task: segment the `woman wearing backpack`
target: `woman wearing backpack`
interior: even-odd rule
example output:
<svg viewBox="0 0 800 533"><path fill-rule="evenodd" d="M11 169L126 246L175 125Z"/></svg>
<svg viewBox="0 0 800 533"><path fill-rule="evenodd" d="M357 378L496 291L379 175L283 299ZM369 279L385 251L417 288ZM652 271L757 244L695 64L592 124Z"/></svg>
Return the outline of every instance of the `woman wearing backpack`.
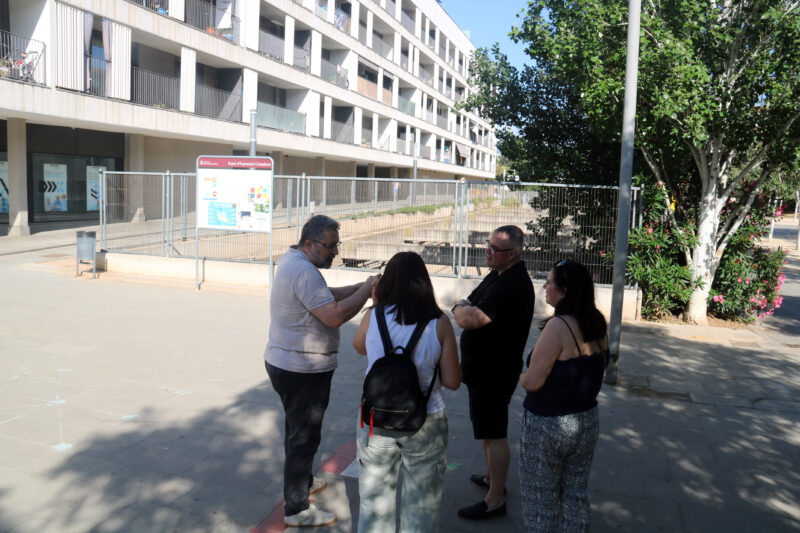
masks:
<svg viewBox="0 0 800 533"><path fill-rule="evenodd" d="M401 252L391 257L380 281L373 291L373 308L362 320L353 342L358 353L368 356L368 373L375 362L386 354L377 323L376 312L383 312L392 346L407 347L418 322L426 324L410 355L417 370L420 390L425 393L431 388L425 421L418 431L387 430L363 420L357 430L357 445L360 470L359 485L360 507L358 529L360 533L396 532L396 507L398 472L403 470L399 532L432 532L438 530L443 480L446 467L446 451L448 428L441 386L454 390L462 383L456 341L452 324L437 305L432 284L423 260L415 252ZM438 365L438 377L434 378Z"/></svg>

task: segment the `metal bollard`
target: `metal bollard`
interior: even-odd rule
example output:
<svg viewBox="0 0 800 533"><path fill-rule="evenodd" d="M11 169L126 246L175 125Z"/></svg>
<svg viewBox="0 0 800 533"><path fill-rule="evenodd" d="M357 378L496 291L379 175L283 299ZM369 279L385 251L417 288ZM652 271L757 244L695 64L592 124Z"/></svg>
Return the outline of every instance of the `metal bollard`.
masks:
<svg viewBox="0 0 800 533"><path fill-rule="evenodd" d="M78 231L76 235L77 239L76 262L76 277L81 275L79 268L84 261L91 261L92 267L92 279L96 278L96 232L92 231Z"/></svg>

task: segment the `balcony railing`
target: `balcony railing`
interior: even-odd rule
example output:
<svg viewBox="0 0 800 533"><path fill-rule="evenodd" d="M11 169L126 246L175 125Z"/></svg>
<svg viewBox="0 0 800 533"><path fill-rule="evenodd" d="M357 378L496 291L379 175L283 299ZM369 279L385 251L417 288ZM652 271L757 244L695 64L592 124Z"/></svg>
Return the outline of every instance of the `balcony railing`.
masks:
<svg viewBox="0 0 800 533"><path fill-rule="evenodd" d="M403 27L407 29L410 33L414 34L415 30L415 21L409 14L402 10L401 17L401 23Z"/></svg>
<svg viewBox="0 0 800 533"><path fill-rule="evenodd" d="M437 115L436 120L436 124L440 127L444 129L447 129L447 116Z"/></svg>
<svg viewBox="0 0 800 533"><path fill-rule="evenodd" d="M410 115L415 116L415 103L409 99L402 97L404 96L399 96L398 101L398 109L405 113Z"/></svg>
<svg viewBox="0 0 800 533"><path fill-rule="evenodd" d="M419 72L419 78L423 80L427 84L432 86L433 82L433 78L432 73L431 73L421 66L420 65Z"/></svg>
<svg viewBox="0 0 800 533"><path fill-rule="evenodd" d="M241 122L242 114L242 98L240 94L236 94L197 83L195 91L195 113L200 115L218 119Z"/></svg>
<svg viewBox="0 0 800 533"><path fill-rule="evenodd" d="M278 61L283 61L284 53L284 40L278 36L260 29L259 34L259 53L266 56L274 59Z"/></svg>
<svg viewBox="0 0 800 533"><path fill-rule="evenodd" d="M364 78L359 76L358 79L358 85L357 89L359 93L374 99L377 99L378 94L377 90L378 88L376 83Z"/></svg>
<svg viewBox="0 0 800 533"><path fill-rule="evenodd" d="M131 101L137 103L161 108L178 109L180 101L180 80L177 78L141 69L136 67L131 67Z"/></svg>
<svg viewBox="0 0 800 533"><path fill-rule="evenodd" d="M364 24L359 24L359 31L357 39L359 42L365 46L367 46L367 34L366 25Z"/></svg>
<svg viewBox="0 0 800 533"><path fill-rule="evenodd" d="M431 149L429 146L425 145L420 145L419 148L419 157L427 159L431 159Z"/></svg>
<svg viewBox="0 0 800 533"><path fill-rule="evenodd" d="M305 134L305 114L289 109L277 106L265 102L257 101L257 108L256 125L301 134Z"/></svg>
<svg viewBox="0 0 800 533"><path fill-rule="evenodd" d="M440 46L438 52L439 57L444 60L446 60L446 50L440 40Z"/></svg>
<svg viewBox="0 0 800 533"><path fill-rule="evenodd" d="M84 91L90 94L101 96L106 96L106 84L111 63L102 58L87 55L85 56L87 79L87 85Z"/></svg>
<svg viewBox="0 0 800 533"><path fill-rule="evenodd" d="M335 12L334 21L334 25L336 28L349 35L351 30L351 16L342 10L338 9Z"/></svg>
<svg viewBox="0 0 800 533"><path fill-rule="evenodd" d="M163 15L167 15L169 8L169 0L127 0L130 2L141 6L156 12Z"/></svg>
<svg viewBox="0 0 800 533"><path fill-rule="evenodd" d="M331 136L333 140L346 143L353 144L354 138L354 126L350 123L345 123L335 120L331 120Z"/></svg>
<svg viewBox="0 0 800 533"><path fill-rule="evenodd" d="M186 23L196 28L207 31L209 33L239 43L239 31L240 23L239 19L226 9L221 9L206 0L185 0L185 13Z"/></svg>
<svg viewBox="0 0 800 533"><path fill-rule="evenodd" d="M294 51L293 66L298 69L307 73L310 72L310 66L311 61L310 52L303 48L295 46Z"/></svg>
<svg viewBox="0 0 800 533"><path fill-rule="evenodd" d="M372 141L373 131L371 127L369 128L362 126L361 139L361 146L368 147L372 147Z"/></svg>
<svg viewBox="0 0 800 533"><path fill-rule="evenodd" d="M401 68L404 70L408 70L408 67L409 57L407 53L401 53Z"/></svg>
<svg viewBox="0 0 800 533"><path fill-rule="evenodd" d="M327 5L327 0L318 0L317 4L315 7L315 14L320 18L327 21L327 12L328 14Z"/></svg>
<svg viewBox="0 0 800 533"><path fill-rule="evenodd" d="M373 35L373 50L383 57L388 57L392 50L392 46L381 38L376 35Z"/></svg>
<svg viewBox="0 0 800 533"><path fill-rule="evenodd" d="M43 42L27 38L0 30L0 76L32 83L45 84L45 53L46 47Z"/></svg>
<svg viewBox="0 0 800 533"><path fill-rule="evenodd" d="M340 87L349 88L348 71L339 65L322 58L321 63L321 75L322 79L340 86Z"/></svg>
<svg viewBox="0 0 800 533"><path fill-rule="evenodd" d="M395 2L392 0L386 0L384 8L389 15L393 18L394 18L395 14L396 6Z"/></svg>

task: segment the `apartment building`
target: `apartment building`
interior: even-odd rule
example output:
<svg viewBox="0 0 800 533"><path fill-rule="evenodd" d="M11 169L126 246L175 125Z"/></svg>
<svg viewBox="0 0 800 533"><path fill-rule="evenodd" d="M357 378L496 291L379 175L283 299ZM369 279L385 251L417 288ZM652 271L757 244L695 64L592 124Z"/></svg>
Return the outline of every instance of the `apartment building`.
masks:
<svg viewBox="0 0 800 533"><path fill-rule="evenodd" d="M276 174L298 175L457 179L493 179L496 153L492 125L482 117L453 108L468 95L469 56L475 47L435 0L0 0L0 222L12 234L26 234L31 224L97 220L96 185L99 170L192 172L199 154L247 154L250 137L251 110L255 110L258 153L274 157Z"/></svg>

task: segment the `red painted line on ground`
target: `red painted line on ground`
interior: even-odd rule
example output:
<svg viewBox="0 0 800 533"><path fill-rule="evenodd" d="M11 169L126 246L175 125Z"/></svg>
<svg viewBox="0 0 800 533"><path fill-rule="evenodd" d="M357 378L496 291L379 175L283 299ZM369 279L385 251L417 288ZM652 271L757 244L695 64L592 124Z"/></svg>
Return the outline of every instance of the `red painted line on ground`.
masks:
<svg viewBox="0 0 800 533"><path fill-rule="evenodd" d="M342 445L325 460L320 467L318 471L340 475L355 459L356 455L356 442L351 442ZM284 524L284 500L282 499L256 527L249 529L249 533L278 533L284 531L286 528Z"/></svg>

